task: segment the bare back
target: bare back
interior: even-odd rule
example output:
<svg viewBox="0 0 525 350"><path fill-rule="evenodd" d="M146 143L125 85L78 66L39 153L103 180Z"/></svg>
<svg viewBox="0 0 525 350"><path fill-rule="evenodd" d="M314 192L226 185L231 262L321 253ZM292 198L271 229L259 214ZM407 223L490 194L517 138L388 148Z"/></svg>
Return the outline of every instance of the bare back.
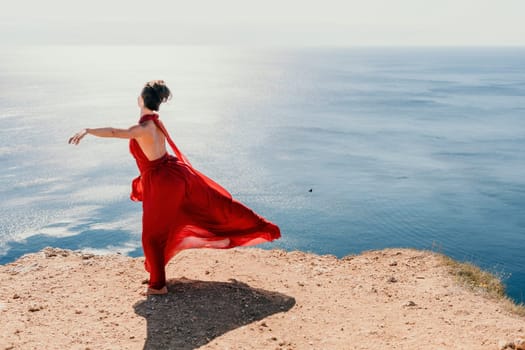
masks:
<svg viewBox="0 0 525 350"><path fill-rule="evenodd" d="M165 142L165 137L162 131L158 128L154 122L150 120L143 123L141 125L146 131L141 137L137 137L136 139L143 152L150 161L152 161L160 158L167 153Z"/></svg>

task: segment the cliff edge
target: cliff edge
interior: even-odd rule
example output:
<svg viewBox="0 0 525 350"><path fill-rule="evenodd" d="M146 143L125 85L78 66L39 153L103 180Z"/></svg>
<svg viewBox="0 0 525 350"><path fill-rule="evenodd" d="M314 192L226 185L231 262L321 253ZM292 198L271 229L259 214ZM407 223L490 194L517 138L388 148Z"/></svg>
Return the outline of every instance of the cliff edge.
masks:
<svg viewBox="0 0 525 350"><path fill-rule="evenodd" d="M511 311L502 299L491 297L485 292L466 287L455 279L441 255L430 252L406 249L390 249L368 252L340 259L301 252L290 252L252 248L227 250L188 250L177 255L167 267L170 294L163 296L143 297L147 275L143 267L143 258L131 258L117 254L102 256L59 249L48 248L38 253L27 255L12 263L0 266L0 349L309 349L500 349L520 346L516 338L525 338L525 318Z"/></svg>

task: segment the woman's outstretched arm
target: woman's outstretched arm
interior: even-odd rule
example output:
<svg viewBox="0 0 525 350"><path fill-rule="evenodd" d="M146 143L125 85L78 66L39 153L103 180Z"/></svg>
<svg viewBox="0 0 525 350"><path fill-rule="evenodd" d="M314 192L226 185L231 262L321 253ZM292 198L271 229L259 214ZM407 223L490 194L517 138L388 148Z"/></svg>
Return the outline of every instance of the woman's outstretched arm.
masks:
<svg viewBox="0 0 525 350"><path fill-rule="evenodd" d="M138 138L145 135L147 133L146 128L140 125L136 125L126 129L121 129L109 127L101 128L88 128L84 129L77 133L69 139L68 143L71 144L78 145L82 138L88 134L99 137L122 138L128 139L133 138Z"/></svg>

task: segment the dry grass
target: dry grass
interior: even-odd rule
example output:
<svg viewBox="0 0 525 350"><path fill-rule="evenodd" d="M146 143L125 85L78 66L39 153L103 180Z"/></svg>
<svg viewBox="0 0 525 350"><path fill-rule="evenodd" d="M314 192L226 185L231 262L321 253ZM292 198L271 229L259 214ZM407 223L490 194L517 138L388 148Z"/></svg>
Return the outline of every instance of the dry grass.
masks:
<svg viewBox="0 0 525 350"><path fill-rule="evenodd" d="M483 270L471 263L467 262L459 262L447 256L440 254L444 265L448 268L451 274L455 276L460 283L476 291L480 291L485 293L491 297L502 300L506 307L509 311L520 316L525 317L525 304L517 304L511 299L506 296L505 292L505 288L499 277L492 273Z"/></svg>

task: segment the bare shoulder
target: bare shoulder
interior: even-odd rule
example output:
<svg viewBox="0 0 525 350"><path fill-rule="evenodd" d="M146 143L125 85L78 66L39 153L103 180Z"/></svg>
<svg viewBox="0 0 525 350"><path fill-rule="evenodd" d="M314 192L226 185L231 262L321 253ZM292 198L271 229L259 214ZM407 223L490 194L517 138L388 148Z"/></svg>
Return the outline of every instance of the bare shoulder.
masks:
<svg viewBox="0 0 525 350"><path fill-rule="evenodd" d="M154 134L154 130L155 126L149 121L148 121L141 123L130 126L128 130L133 138L142 138L147 137L145 138L152 137Z"/></svg>

